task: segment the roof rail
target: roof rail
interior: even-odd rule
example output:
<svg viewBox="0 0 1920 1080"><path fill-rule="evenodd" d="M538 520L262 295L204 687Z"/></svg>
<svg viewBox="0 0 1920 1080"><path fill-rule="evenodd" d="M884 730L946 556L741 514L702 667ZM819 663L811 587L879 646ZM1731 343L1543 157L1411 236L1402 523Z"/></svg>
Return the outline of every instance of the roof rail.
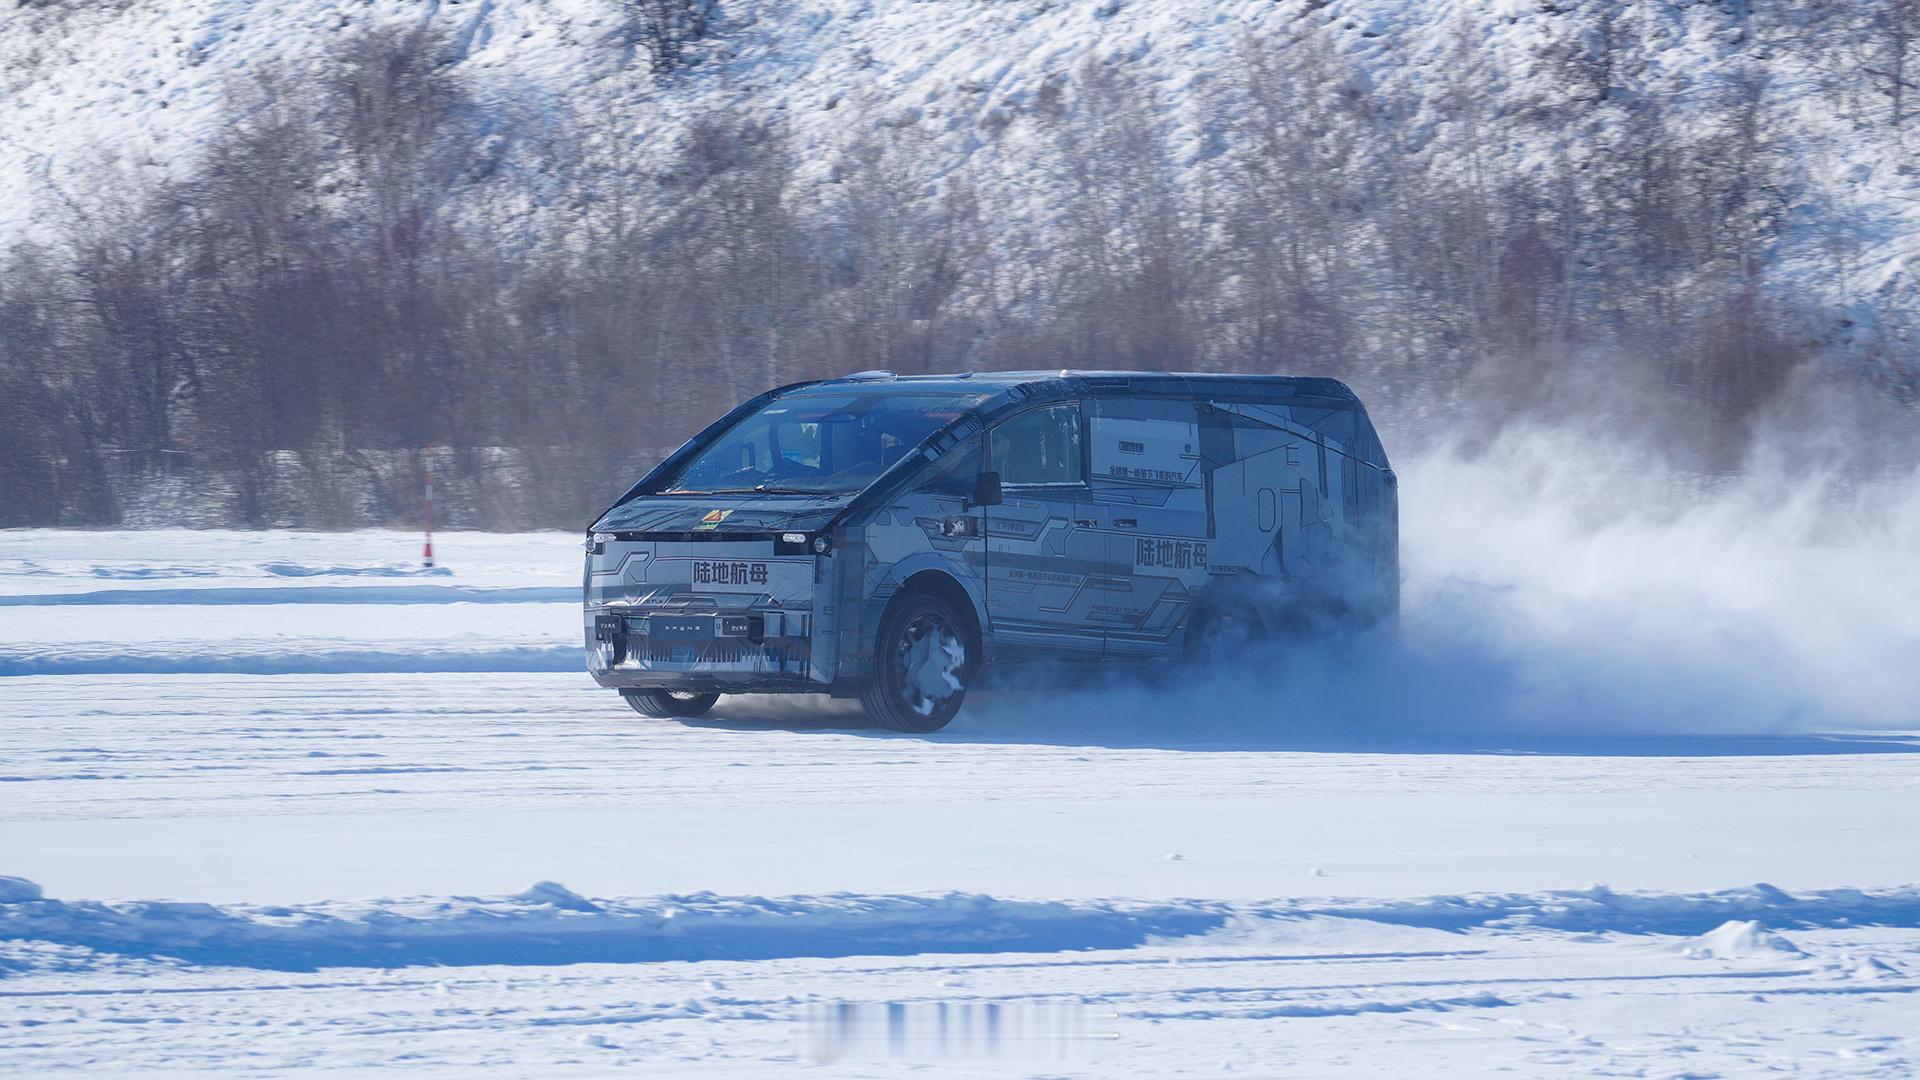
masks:
<svg viewBox="0 0 1920 1080"><path fill-rule="evenodd" d="M887 370L876 369L857 372L842 377L847 380L874 380L892 378L896 377L894 372Z"/></svg>

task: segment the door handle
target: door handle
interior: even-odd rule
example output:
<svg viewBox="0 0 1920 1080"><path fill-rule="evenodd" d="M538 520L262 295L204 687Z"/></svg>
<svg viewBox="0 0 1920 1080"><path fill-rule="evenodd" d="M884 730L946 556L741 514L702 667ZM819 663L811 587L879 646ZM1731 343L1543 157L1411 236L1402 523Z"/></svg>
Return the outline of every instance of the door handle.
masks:
<svg viewBox="0 0 1920 1080"><path fill-rule="evenodd" d="M1089 528L1093 528L1097 527L1098 523L1097 519L1081 518L1073 519L1073 524L1079 527Z"/></svg>
<svg viewBox="0 0 1920 1080"><path fill-rule="evenodd" d="M1138 523L1136 518L1114 518L1114 524L1116 528L1136 528Z"/></svg>

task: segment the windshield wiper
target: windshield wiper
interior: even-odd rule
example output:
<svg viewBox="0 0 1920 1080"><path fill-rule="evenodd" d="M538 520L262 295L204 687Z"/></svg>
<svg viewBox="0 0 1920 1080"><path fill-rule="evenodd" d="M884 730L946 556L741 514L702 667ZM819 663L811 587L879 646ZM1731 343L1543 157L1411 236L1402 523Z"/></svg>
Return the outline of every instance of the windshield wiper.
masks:
<svg viewBox="0 0 1920 1080"><path fill-rule="evenodd" d="M823 495L836 493L828 489L783 487L763 483L755 486L752 490L757 493L800 495Z"/></svg>
<svg viewBox="0 0 1920 1080"><path fill-rule="evenodd" d="M839 492L827 489L782 487L763 484L750 488L724 488L705 491L690 492L676 491L662 494L723 495L730 494L749 494L808 495L839 494Z"/></svg>

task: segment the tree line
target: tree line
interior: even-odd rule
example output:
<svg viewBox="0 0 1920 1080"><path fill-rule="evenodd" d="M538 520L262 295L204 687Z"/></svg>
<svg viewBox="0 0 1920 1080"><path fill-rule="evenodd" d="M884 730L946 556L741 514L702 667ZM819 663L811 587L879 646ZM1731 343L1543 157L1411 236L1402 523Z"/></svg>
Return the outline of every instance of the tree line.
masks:
<svg viewBox="0 0 1920 1080"><path fill-rule="evenodd" d="M1810 384L1910 411L1920 392L1897 305L1861 290L1869 324L1838 342L1831 299L1811 300L1782 269L1817 264L1844 278L1870 239L1810 184L1771 54L1837 73L1819 93L1863 132L1897 142L1914 123L1908 25L1837 0L1807 0L1794 19L1737 15L1753 38L1712 82L1679 97L1648 88L1648 20L1661 5L1570 5L1530 56L1498 55L1464 24L1437 79L1391 87L1336 49L1311 19L1224 55L1200 162L1178 160L1169 102L1125 64L1091 59L1051 80L1018 109L987 114L1000 168L1036 191L1016 214L972 157L955 157L910 117L857 117L825 148L746 107L697 116L669 144L637 141L617 119L481 101L433 34L418 28L360 31L319 75L260 69L228 89L230 120L193 166L156 181L103 170L100 197L62 219L56 240L14 247L0 262L0 525L142 525L169 518L152 491L192 493L209 523L347 526L413 520L422 470L433 467L452 494L452 524L494 528L580 525L653 460L742 398L778 383L868 369L1140 368L1332 374L1357 385L1392 434L1491 429L1513 415L1597 414L1651 432L1688 468L1736 469L1761 419ZM660 34L725 33L717 8L639 4L652 78L673 79L686 41L660 60ZM1550 71L1533 92L1496 94L1518 64ZM831 160L824 180L803 170L803 155Z"/></svg>

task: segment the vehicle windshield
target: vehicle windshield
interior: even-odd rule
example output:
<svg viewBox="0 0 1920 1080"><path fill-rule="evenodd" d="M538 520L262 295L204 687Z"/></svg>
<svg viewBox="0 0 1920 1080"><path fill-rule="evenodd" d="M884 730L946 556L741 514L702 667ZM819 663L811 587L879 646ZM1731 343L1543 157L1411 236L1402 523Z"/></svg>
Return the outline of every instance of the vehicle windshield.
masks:
<svg viewBox="0 0 1920 1080"><path fill-rule="evenodd" d="M779 494L836 494L858 492L928 437L982 399L984 395L828 386L804 389L780 396L738 422L686 464L660 489L662 494L714 494L759 492Z"/></svg>

